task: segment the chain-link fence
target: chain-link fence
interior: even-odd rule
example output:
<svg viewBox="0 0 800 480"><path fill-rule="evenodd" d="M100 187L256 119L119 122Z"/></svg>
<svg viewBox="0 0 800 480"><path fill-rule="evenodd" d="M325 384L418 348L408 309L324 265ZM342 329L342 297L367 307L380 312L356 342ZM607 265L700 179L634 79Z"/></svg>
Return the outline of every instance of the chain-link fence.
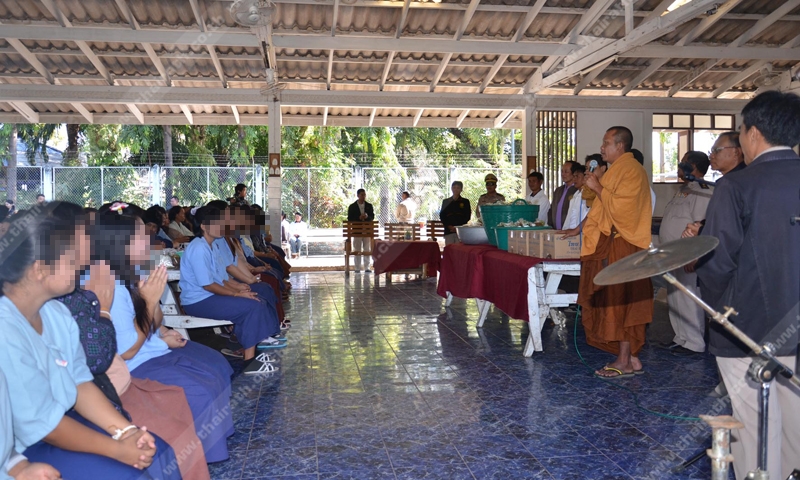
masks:
<svg viewBox="0 0 800 480"><path fill-rule="evenodd" d="M16 199L15 204L20 208L34 203L37 195L42 192L42 186L44 182L43 173L43 168L39 166L19 166L14 173L16 178L8 178L11 173L8 168L0 168L0 188L2 192L1 196L3 201L13 196L7 188L10 179L13 186L15 184Z"/></svg>
<svg viewBox="0 0 800 480"><path fill-rule="evenodd" d="M299 211L312 229L338 227L346 218L347 208L356 198L357 188L366 188L368 201L375 206L376 219L382 223L396 221L394 213L404 191L408 191L417 205L416 219L437 220L442 200L451 195L450 184L457 180L464 182L463 195L475 205L479 196L485 192L484 176L493 172L498 178L498 191L510 201L524 196L524 181L518 168L433 167L429 168L409 167L383 168L357 166L348 168L286 167L282 173L282 210L290 216ZM177 196L181 205L201 205L216 199L226 199L233 196L236 183L247 185L247 198L252 203L260 202L267 209L267 179L260 167L133 167L50 167L26 166L16 168L17 200L18 208L26 208L34 203L37 194L44 192L47 198L68 201L87 206L98 207L106 202L121 200L146 207L154 203L168 206L171 195ZM7 169L3 169L0 185L6 185Z"/></svg>

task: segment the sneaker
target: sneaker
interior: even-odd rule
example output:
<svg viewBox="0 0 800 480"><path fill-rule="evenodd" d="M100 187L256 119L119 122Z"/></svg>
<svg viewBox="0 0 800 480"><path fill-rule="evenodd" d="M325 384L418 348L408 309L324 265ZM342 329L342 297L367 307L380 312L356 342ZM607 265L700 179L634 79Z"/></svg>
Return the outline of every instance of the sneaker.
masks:
<svg viewBox="0 0 800 480"><path fill-rule="evenodd" d="M245 375L256 375L263 374L272 373L280 369L271 363L261 361L257 356L250 363L242 372Z"/></svg>
<svg viewBox="0 0 800 480"><path fill-rule="evenodd" d="M243 358L243 351L242 349L232 350L227 348L223 348L220 352L224 355L229 357L236 358Z"/></svg>
<svg viewBox="0 0 800 480"><path fill-rule="evenodd" d="M364 273L372 273L372 270L368 268L364 270Z"/></svg>

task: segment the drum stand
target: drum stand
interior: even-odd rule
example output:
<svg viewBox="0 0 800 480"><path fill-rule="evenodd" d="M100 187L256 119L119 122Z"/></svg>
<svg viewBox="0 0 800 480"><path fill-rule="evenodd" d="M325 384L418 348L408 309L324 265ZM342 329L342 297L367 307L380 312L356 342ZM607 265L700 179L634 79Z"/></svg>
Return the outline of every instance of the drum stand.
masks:
<svg viewBox="0 0 800 480"><path fill-rule="evenodd" d="M753 359L746 376L760 384L759 399L759 408L760 412L758 438L759 448L757 469L748 473L747 480L769 480L769 475L767 470L768 410L771 383L777 374L782 375L800 388L800 380L789 367L782 364L775 356L775 347L768 342L763 345L759 345L729 321L729 316L738 314L732 307L726 307L724 314L715 310L682 284L670 272L662 275L665 280L688 296L710 314L712 319L717 322L758 355ZM707 453L712 460L712 480L728 480L728 468L733 459L728 453L731 428L741 428L738 422L732 424L730 417L702 417L713 428L712 447ZM796 469L790 479L795 477L799 473Z"/></svg>

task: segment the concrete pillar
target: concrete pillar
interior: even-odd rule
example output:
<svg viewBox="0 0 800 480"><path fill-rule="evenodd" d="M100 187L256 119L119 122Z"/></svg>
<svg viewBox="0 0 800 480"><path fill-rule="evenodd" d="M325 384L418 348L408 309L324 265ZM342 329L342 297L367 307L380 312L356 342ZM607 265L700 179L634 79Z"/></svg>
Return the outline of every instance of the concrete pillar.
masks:
<svg viewBox="0 0 800 480"><path fill-rule="evenodd" d="M523 178L527 180L527 175L534 170L538 170L536 155L536 109L533 94L525 95L525 108L523 112L522 147L522 162L521 160ZM525 180L525 194L527 199L531 192Z"/></svg>
<svg viewBox="0 0 800 480"><path fill-rule="evenodd" d="M268 211L268 224L273 237L273 242L280 243L281 205L281 171L280 164L281 142L281 118L280 101L277 99L268 103L268 125L269 161L267 187ZM277 170L274 163L277 158Z"/></svg>

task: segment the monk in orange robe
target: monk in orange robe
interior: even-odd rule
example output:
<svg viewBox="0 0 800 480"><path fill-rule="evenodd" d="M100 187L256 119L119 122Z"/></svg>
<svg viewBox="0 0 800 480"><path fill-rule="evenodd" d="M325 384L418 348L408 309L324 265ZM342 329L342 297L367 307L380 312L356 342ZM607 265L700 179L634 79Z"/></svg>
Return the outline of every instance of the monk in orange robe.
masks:
<svg viewBox="0 0 800 480"><path fill-rule="evenodd" d="M598 177L599 172L586 174L586 185L597 195L585 223L581 257L581 270L578 302L582 310L582 317L588 344L618 356L616 360L596 371L595 375L605 378L628 377L643 369L638 355L645 342L646 325L652 321L653 309L653 288L649 279L608 286L595 285L593 279L604 267L629 255L649 247L651 240L652 209L649 184L646 172L630 152L633 140L630 130L624 127L612 127L605 134L601 151L603 158L609 165L608 170Z"/></svg>

